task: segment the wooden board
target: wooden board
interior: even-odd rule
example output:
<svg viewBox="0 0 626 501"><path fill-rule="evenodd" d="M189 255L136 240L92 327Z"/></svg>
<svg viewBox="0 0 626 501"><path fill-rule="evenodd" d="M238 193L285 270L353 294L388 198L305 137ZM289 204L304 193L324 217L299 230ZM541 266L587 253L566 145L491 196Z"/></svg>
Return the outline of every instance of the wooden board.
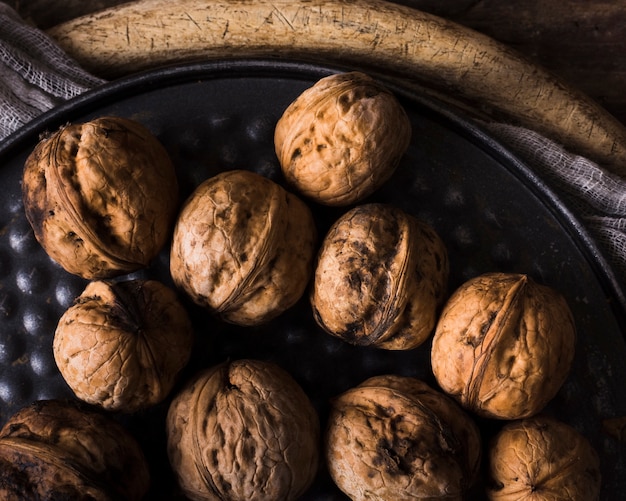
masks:
<svg viewBox="0 0 626 501"><path fill-rule="evenodd" d="M622 92L626 85L626 0L445 0L394 0L394 3L402 4L449 19L485 34L513 48L554 73L567 82L571 83L596 100L620 121L626 125L626 93ZM44 30L61 23L102 9L129 2L129 0L39 0L4 0L29 21Z"/></svg>
<svg viewBox="0 0 626 501"><path fill-rule="evenodd" d="M48 32L65 50L85 67L110 77L163 64L207 58L254 57L283 57L352 64L385 72L424 85L490 116L532 128L564 144L572 150L590 157L620 175L626 176L626 129L600 105L575 88L566 84L510 48L482 34L445 19L405 6L380 0L355 3L344 0L314 0L303 2L288 0L179 0L139 0L75 19L51 28Z"/></svg>

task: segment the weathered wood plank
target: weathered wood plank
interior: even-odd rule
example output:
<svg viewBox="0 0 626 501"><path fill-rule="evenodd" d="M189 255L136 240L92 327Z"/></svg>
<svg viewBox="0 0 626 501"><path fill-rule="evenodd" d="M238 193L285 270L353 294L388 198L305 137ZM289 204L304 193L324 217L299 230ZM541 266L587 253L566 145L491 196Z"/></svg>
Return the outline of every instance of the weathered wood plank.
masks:
<svg viewBox="0 0 626 501"><path fill-rule="evenodd" d="M48 31L66 51L88 69L101 74L113 76L167 63L210 58L272 56L340 62L354 62L420 83L502 119L532 128L580 153L591 157L621 175L626 175L626 129L604 109L576 88L567 85L505 45L475 31L439 17L401 5L379 0L358 3L345 0L314 0L303 2L288 0L179 0L174 3L168 0L143 0L76 19L52 28Z"/></svg>
<svg viewBox="0 0 626 501"><path fill-rule="evenodd" d="M626 125L626 56L626 0L395 0L400 4L406 5L441 16L477 30L514 48L540 65L552 71L562 79L575 85L582 91L595 99ZM4 0L24 16L43 29L98 10L128 2L127 0Z"/></svg>

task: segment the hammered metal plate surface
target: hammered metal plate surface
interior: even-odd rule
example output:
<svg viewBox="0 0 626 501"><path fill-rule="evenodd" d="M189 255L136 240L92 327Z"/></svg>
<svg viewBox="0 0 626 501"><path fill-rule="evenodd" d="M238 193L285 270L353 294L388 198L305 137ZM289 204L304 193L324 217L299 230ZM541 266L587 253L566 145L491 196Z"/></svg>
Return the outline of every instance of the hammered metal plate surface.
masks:
<svg viewBox="0 0 626 501"><path fill-rule="evenodd" d="M626 361L624 294L602 257L579 224L533 173L494 141L446 107L420 95L393 86L411 118L414 133L411 144L395 176L369 200L393 203L431 224L447 243L451 263L450 292L469 278L486 271L523 272L563 292L573 310L578 330L578 345L572 374L546 411L575 426L590 439L602 458L603 500L618 499L626 489L626 448L602 430L603 419L625 415ZM52 340L57 321L87 282L68 274L48 258L34 238L23 211L20 182L24 160L42 134L68 122L79 122L105 115L125 116L142 122L162 141L176 164L183 199L205 178L227 169L248 168L283 184L273 147L274 124L291 101L314 81L338 69L289 62L235 61L166 68L118 81L82 96L41 117L0 145L0 184L0 424L21 407L37 399L73 397L57 370L52 354ZM221 323L183 298L194 320L198 342L182 380L200 369L227 359L255 358L275 361L290 372L310 396L324 422L330 398L375 374L394 373L418 377L435 386L429 363L429 343L409 352L395 353L352 347L321 332L315 325L306 298L276 320L262 327L238 328ZM149 459L154 483L147 499L181 499L166 459L164 422L168 401L147 412L131 416L116 415L137 436ZM334 486L322 466L317 480L304 500L346 500ZM170 285L167 248L149 269L128 277L152 277ZM312 205L321 235L345 209L329 209ZM497 429L498 423L480 421L485 441ZM472 499L483 499L479 484Z"/></svg>

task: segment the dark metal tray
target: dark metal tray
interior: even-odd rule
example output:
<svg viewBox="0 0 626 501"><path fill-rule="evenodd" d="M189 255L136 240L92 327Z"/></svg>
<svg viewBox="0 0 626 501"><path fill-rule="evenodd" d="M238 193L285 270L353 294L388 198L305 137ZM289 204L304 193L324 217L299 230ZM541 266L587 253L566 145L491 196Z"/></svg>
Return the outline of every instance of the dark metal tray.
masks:
<svg viewBox="0 0 626 501"><path fill-rule="evenodd" d="M390 84L407 110L413 124L413 141L394 177L370 199L395 204L433 225L447 244L451 263L450 292L469 278L486 271L524 272L562 292L573 310L578 330L578 344L574 367L565 385L546 411L573 425L589 438L601 456L603 476L602 500L617 499L626 491L626 448L602 430L603 419L626 415L625 293L597 248L577 220L533 172L461 114L428 97ZM120 80L78 97L33 122L0 144L0 182L3 190L0 203L0 425L18 409L36 399L72 396L55 366L51 344L57 320L87 283L65 272L47 257L33 236L23 211L20 182L24 161L43 132L53 130L67 122L83 121L108 114L134 118L149 127L169 150L178 171L183 199L203 180L219 171L236 168L250 169L283 183L273 149L273 127L287 105L302 91L324 75L353 68L327 68L295 62L257 61L206 62L161 69ZM183 298L194 320L198 343L184 377L226 359L257 358L275 361L290 372L310 396L324 424L329 398L375 374L394 373L418 377L435 386L429 363L429 343L404 354L352 347L323 333L316 327L306 298L276 320L262 327L238 328L221 323ZM164 420L168 401L142 414L115 417L125 423L144 447L152 468L153 486L148 499L180 498L166 458ZM322 467L317 481L305 497L309 500L345 500ZM170 285L167 248L151 267L131 277L153 277ZM345 210L313 206L321 234ZM498 423L481 422L486 441ZM473 498L482 499L480 484Z"/></svg>

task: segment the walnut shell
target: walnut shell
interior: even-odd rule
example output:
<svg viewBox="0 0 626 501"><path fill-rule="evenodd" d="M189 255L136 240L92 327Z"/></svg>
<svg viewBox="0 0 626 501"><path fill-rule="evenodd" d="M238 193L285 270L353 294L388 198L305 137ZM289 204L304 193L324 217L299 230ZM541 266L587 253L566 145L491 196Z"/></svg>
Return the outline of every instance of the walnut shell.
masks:
<svg viewBox="0 0 626 501"><path fill-rule="evenodd" d="M340 395L332 402L325 440L325 454L330 474L337 486L354 501L376 500L387 501L451 499L461 500L476 479L481 457L481 439L477 426L465 412L450 398L417 379L393 375L374 377Z"/></svg>
<svg viewBox="0 0 626 501"><path fill-rule="evenodd" d="M168 395L190 357L194 336L192 325L186 311L178 301L174 291L155 280L134 280L126 282L113 283L105 281L91 282L61 318L56 329L53 344L54 357L62 376L79 399L109 410L133 412L158 404Z"/></svg>
<svg viewBox="0 0 626 501"><path fill-rule="evenodd" d="M148 490L150 481L147 462L138 444L129 432L118 423L105 415L72 402L50 400L36 402L18 412L8 420L0 432L0 498L6 501L22 501L26 499L45 501L72 500L99 501L141 500Z"/></svg>
<svg viewBox="0 0 626 501"><path fill-rule="evenodd" d="M325 77L301 94L285 111L277 123L274 140L276 153L286 180L305 196L321 204L337 206L359 202L379 188L393 174L409 145L411 134L411 125L404 109L394 95L382 85L370 77L360 72L348 72Z"/></svg>
<svg viewBox="0 0 626 501"><path fill-rule="evenodd" d="M306 491L314 479L318 467L320 430L318 417L306 394L287 372L271 363L254 360L241 360L218 365L202 372L179 393L171 404L167 418L168 450L170 461L185 494L192 500L267 501L296 499Z"/></svg>
<svg viewBox="0 0 626 501"><path fill-rule="evenodd" d="M553 418L545 416L536 416L507 424L496 436L489 447L488 458L488 472L489 479L487 489L488 499L495 501L526 501L537 500L564 501L593 501L599 499L601 483L600 465L598 455L588 440L574 428Z"/></svg>
<svg viewBox="0 0 626 501"><path fill-rule="evenodd" d="M311 295L311 303L316 321L325 331L354 345L365 345L392 350L412 349L424 342L433 331L439 309L444 299L449 271L448 257L444 243L431 227L396 207L382 204L365 204L348 211L335 222L326 235L318 255Z"/></svg>
<svg viewBox="0 0 626 501"><path fill-rule="evenodd" d="M576 330L572 314L564 298L552 288L538 284L526 275L511 273L488 273L470 280L457 289L444 307L435 331L431 354L432 369L441 388L460 402L462 406L484 417L507 419L518 419L536 414L554 397L568 376L573 359L576 339Z"/></svg>
<svg viewBox="0 0 626 501"><path fill-rule="evenodd" d="M187 200L176 223L172 244L170 267L173 281L195 301L226 321L241 325L256 325L270 320L295 304L303 294L311 277L317 234L313 217L308 207L298 198L271 180L253 172L241 170L234 170L221 173L203 182Z"/></svg>
<svg viewBox="0 0 626 501"><path fill-rule="evenodd" d="M23 176L23 194L26 216L32 226L35 236L49 256L69 272L88 279L107 278L124 274L146 267L158 253L169 238L178 203L178 188L176 175L171 161L164 147L143 125L128 119L112 117L102 117L86 123L66 126L39 142L26 161Z"/></svg>

